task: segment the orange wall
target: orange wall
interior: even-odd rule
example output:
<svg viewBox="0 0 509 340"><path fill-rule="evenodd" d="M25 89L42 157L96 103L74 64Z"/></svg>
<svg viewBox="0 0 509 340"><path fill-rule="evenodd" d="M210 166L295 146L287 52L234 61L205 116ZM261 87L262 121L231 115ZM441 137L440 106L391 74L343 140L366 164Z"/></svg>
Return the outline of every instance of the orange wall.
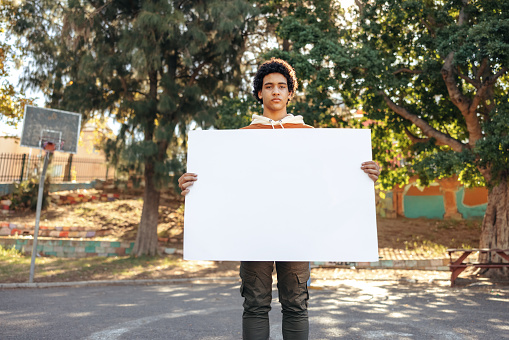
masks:
<svg viewBox="0 0 509 340"><path fill-rule="evenodd" d="M442 195L442 193L440 189L440 186L433 186L425 187L421 192L421 190L415 186L410 187L406 193L405 195L408 196L427 196Z"/></svg>
<svg viewBox="0 0 509 340"><path fill-rule="evenodd" d="M466 206L475 206L487 203L488 201L488 189L484 187L479 187L481 188L465 188L463 203Z"/></svg>

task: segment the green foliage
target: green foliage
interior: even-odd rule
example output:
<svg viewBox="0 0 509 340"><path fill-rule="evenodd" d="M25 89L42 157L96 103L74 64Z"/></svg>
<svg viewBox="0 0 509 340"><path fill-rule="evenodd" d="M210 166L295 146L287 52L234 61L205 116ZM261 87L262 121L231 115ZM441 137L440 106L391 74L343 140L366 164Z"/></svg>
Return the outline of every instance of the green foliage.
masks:
<svg viewBox="0 0 509 340"><path fill-rule="evenodd" d="M12 17L15 24L12 31L27 38L24 46L35 59L35 63L43 72L29 70L31 85L45 87L53 106L81 112L87 117L97 114L112 115L122 126L118 135L105 144L105 149L111 162L130 175L149 172L158 187L170 181L168 174L182 171L184 160L181 154L185 151L187 130L192 120L204 129L213 123L213 107L227 94L226 87L240 84L240 58L245 48L245 35L257 11L249 2L244 0L183 2L179 1L134 1L129 3L117 2L76 1L63 3L40 0L32 0L15 7ZM38 52L42 49L48 52L43 56ZM50 34L42 34L46 30Z"/></svg>
<svg viewBox="0 0 509 340"><path fill-rule="evenodd" d="M289 49L274 49L262 55L263 58L277 57L287 60L295 69L300 82L300 87L290 109L292 113L302 115L307 123L316 127L340 127L345 125L342 118L337 116L341 114L341 110L345 109L342 98L336 94L341 84L338 78L333 77L335 70L335 60L341 58L345 52L342 45L337 43L339 39L339 31L336 23L342 13L339 2L327 0L317 0L312 2L302 1L296 1L281 9L286 14L280 17L274 7L279 4L267 1L267 12L272 14L271 20L277 23L276 31L278 38L287 43Z"/></svg>
<svg viewBox="0 0 509 340"><path fill-rule="evenodd" d="M447 252L447 246L440 244L434 242L426 239L421 240L421 237L417 237L412 241L404 241L406 251L414 251L418 253L437 256L438 257L444 256Z"/></svg>
<svg viewBox="0 0 509 340"><path fill-rule="evenodd" d="M9 125L16 126L21 119L26 104L31 104L33 100L25 98L24 92L16 90L14 85L10 83L7 79L12 72L12 68L7 65L19 62L19 56L16 54L14 46L8 44L4 26L5 27L7 25L4 14L6 10L3 4L0 4L0 121L2 121Z"/></svg>
<svg viewBox="0 0 509 340"><path fill-rule="evenodd" d="M381 169L381 173L378 182L382 190L389 190L394 185L402 185L408 183L408 168L405 166L412 161L411 152L411 144L399 134L391 129L387 128L388 123L385 121L377 121L370 124L372 136L372 146L374 158L378 163ZM394 152L394 150L399 150L399 152Z"/></svg>
<svg viewBox="0 0 509 340"><path fill-rule="evenodd" d="M216 122L215 120L214 126L219 129L238 129L249 125L253 114L261 114L261 108L259 102L252 96L247 95L245 99L237 98L232 99L225 97L223 100L222 104L217 107Z"/></svg>
<svg viewBox="0 0 509 340"><path fill-rule="evenodd" d="M350 24L351 28L340 32L347 57L337 60L338 77L343 79L341 95L349 106L362 106L368 117L377 121L373 126L375 159L383 165L384 171L381 177L385 188L397 184L410 176L418 175L424 183L446 176L457 175L465 185L482 185L491 180L507 180L507 109L502 105L508 84L505 74L509 65L509 38L507 34L509 19L509 4L505 1L454 1L378 0L374 1L362 1ZM478 118L466 120L470 108ZM446 79L444 71L453 73L452 80ZM447 57L452 55L453 59L449 69ZM397 159L404 160L397 165L391 161ZM465 102L474 107L462 106Z"/></svg>
<svg viewBox="0 0 509 340"><path fill-rule="evenodd" d="M326 0L309 1L258 1L262 14L259 27L265 35L277 41L280 47L260 54L257 63L272 57L279 57L288 61L293 65L302 84L288 109L290 113L303 115L307 122L317 127L368 127L372 129L374 159L382 166L382 174L379 181L383 189L388 189L395 185L407 183L410 177L418 176L423 185L439 178L456 175L466 186L479 186L507 178L507 110L504 106L508 83L507 70L509 58L508 39L509 3L502 1L440 1L394 0L358 1L358 7L345 16L338 2ZM240 99L225 100L219 109L217 126L231 128L247 125L247 118L255 110L243 99L251 94L247 85ZM339 109L361 108L368 120L351 120ZM473 106L477 120L467 122L467 108L460 106L466 102ZM452 80L443 78L448 55L453 55L451 66ZM475 136L476 126L481 126Z"/></svg>
<svg viewBox="0 0 509 340"><path fill-rule="evenodd" d="M337 91L340 86L340 80L332 76L336 73L334 60L342 58L345 54L343 46L337 43L339 39L339 31L337 23L343 12L338 1L326 0L304 1L262 1L256 1L262 13L258 19L258 25L252 35L251 48L256 60L252 61L253 67L246 70L245 74L250 76L245 80L238 99L225 100L218 110L218 120L214 126L222 128L236 128L247 125L249 121L244 116L250 117L253 113L261 110L251 99L251 87L252 77L258 65L272 57L280 58L287 61L295 68L299 81L299 87L288 107L288 112L297 115L302 115L306 123L318 127L345 127L349 124L347 119L350 114L341 97ZM278 42L280 48L274 48L274 41Z"/></svg>
<svg viewBox="0 0 509 340"><path fill-rule="evenodd" d="M505 96L491 115L491 120L486 122L483 127L487 136L476 144L476 154L481 155L477 163L481 167L490 168L495 180L493 184L496 184L498 180L509 177L509 97Z"/></svg>
<svg viewBox="0 0 509 340"><path fill-rule="evenodd" d="M420 179L421 185L427 185L436 178L451 177L457 175L462 182L468 187L478 186L482 186L486 185L484 178L480 175L476 168L476 161L473 154L469 151L465 151L460 153L449 150L445 150L432 153L427 153L423 158L421 154L417 156L413 169Z"/></svg>
<svg viewBox="0 0 509 340"><path fill-rule="evenodd" d="M2 199L7 199L11 201L10 209L17 210L30 209L34 211L36 210L39 187L39 179L35 177L32 177L27 180L20 183L15 183L13 193L3 196ZM43 196L42 209L46 209L49 204L48 196L49 190L49 177L46 177L43 192Z"/></svg>
<svg viewBox="0 0 509 340"><path fill-rule="evenodd" d="M0 245L0 256L5 257L19 257L23 256L23 254L13 246L13 247L8 248L4 248L4 247Z"/></svg>
<svg viewBox="0 0 509 340"><path fill-rule="evenodd" d="M71 103L62 99L67 86L75 76L77 69L69 64L80 58L79 54L72 50L68 44L69 37L61 36L63 26L64 8L64 2L52 0L41 0L37 1L5 1L2 6L2 16L7 24L7 35L13 39L13 48L21 53L17 58L24 61L24 71L20 81L23 89L33 89L42 91L48 101L46 106L82 113L85 120L93 113L91 103L96 102L101 99L90 95L85 91L75 94L75 98L79 99L79 103ZM94 78L90 78L91 84L95 83Z"/></svg>
<svg viewBox="0 0 509 340"><path fill-rule="evenodd" d="M31 0L15 8L9 16L16 34L27 37L20 46L34 57L37 69L29 69L27 83L45 88L52 104L71 110L76 107L87 116L99 113L113 115L122 125L118 138L109 141L105 146L111 162L119 165L128 175L144 173L149 163L159 184L169 180L168 174L181 171L185 165L186 134L191 122L199 127L238 128L248 124L251 115L261 109L251 97L251 76L260 62L271 57L280 57L290 62L295 68L301 84L288 109L290 113L303 115L306 122L317 127L368 127L372 129L374 158L382 165L381 185L386 189L406 182L410 176L418 175L423 183L445 176L456 175L467 185L478 185L507 178L507 98L509 51L509 2L500 0L484 1L388 0L358 1L358 8L345 17L339 2L330 0L296 1L269 0L249 1L135 1L130 3L73 1L66 4L47 0ZM349 121L349 108L361 108L367 119ZM473 104L477 122L467 122L466 110L461 103ZM473 135L476 124L481 127L479 136ZM452 78L446 79L447 72L452 72ZM281 47L274 50L274 41Z"/></svg>

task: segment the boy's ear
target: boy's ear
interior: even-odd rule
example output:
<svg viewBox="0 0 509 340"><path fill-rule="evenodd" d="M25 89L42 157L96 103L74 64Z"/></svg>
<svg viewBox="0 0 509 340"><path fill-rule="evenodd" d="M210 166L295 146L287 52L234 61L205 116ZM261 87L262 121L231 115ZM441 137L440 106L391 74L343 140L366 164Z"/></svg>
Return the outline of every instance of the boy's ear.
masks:
<svg viewBox="0 0 509 340"><path fill-rule="evenodd" d="M262 90L258 91L258 98L261 99L262 99L262 91L260 91Z"/></svg>

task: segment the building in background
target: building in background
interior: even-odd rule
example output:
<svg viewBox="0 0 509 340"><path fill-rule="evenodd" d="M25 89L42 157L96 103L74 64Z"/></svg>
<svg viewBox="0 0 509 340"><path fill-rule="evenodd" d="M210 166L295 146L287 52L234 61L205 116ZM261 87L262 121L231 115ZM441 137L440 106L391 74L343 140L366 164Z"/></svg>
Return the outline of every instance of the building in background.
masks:
<svg viewBox="0 0 509 340"><path fill-rule="evenodd" d="M419 187L416 183L416 178L411 179L410 183L406 185L395 187L390 191L385 193L384 198L380 198L377 205L377 213L383 217L395 217L400 216L410 218L464 219L481 218L484 216L487 207L488 197L488 189L484 187L470 188L466 188L460 183L456 177L438 180L426 187Z"/></svg>
<svg viewBox="0 0 509 340"><path fill-rule="evenodd" d="M107 132L112 132L106 127L100 127L93 121L84 125L80 134L80 138L76 154L71 154L59 152L55 152L52 161L49 172L53 182L65 182L88 181L96 179L106 179L114 177L114 169L108 166L105 155L98 146L100 140L100 136ZM27 178L32 175L36 175L39 167L40 161L43 157L42 150L29 148L20 146L20 138L16 136L0 136L0 182L5 183L19 182Z"/></svg>

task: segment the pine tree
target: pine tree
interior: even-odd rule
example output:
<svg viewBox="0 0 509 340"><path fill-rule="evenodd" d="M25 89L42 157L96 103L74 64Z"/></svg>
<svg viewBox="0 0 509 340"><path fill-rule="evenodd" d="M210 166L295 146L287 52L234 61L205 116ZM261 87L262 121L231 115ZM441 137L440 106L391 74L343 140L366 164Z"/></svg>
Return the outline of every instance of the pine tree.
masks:
<svg viewBox="0 0 509 340"><path fill-rule="evenodd" d="M63 45L56 48L63 53L49 53L50 63L60 82L54 81L47 89L53 101L66 108L84 109L91 114L110 114L122 124L118 137L108 145L113 161L122 150L125 159L142 164L145 187L143 210L133 255L157 255L157 229L160 192L177 162L171 149L185 143L188 126L193 120L200 126L208 126L212 120L211 110L225 94L228 86L239 86L239 63L245 47L245 38L257 10L246 0L221 1L217 0L205 1L82 1L74 0L58 7L62 9L60 29L56 28L52 40ZM19 14L17 33L28 37L38 19L23 24L23 16ZM29 13L41 5L41 1L28 1L19 8L20 13ZM38 53L36 46L45 46L34 41L31 50L34 55Z"/></svg>

